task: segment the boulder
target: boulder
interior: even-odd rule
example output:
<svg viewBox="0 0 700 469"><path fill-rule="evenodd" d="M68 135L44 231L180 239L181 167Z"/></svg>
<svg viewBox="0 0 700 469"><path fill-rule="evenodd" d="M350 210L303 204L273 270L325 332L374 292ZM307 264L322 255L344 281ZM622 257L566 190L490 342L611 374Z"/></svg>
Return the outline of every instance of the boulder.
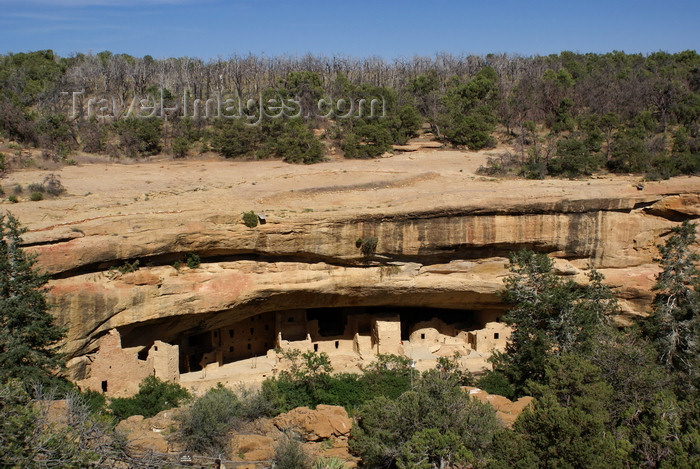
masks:
<svg viewBox="0 0 700 469"><path fill-rule="evenodd" d="M469 393L470 396L479 400L480 402L490 404L496 411L497 417L503 426L507 427L511 427L517 418L534 400L532 397L526 396L520 398L514 402L503 396L488 393L478 388L472 387L463 387L464 391Z"/></svg>
<svg viewBox="0 0 700 469"><path fill-rule="evenodd" d="M167 410L161 412L155 416L150 418L145 418L139 415L133 416L121 421L116 428L117 432L124 434L129 447L142 451L152 451L160 453L167 453L171 448L167 437L176 424L172 417L177 410Z"/></svg>
<svg viewBox="0 0 700 469"><path fill-rule="evenodd" d="M231 442L232 453L241 456L243 460L254 461L263 461L272 459L274 455L274 451L275 443L273 438L269 436L252 434L236 434L233 438Z"/></svg>
<svg viewBox="0 0 700 469"><path fill-rule="evenodd" d="M318 441L332 438L345 437L349 435L352 425L352 420L348 415L346 410L340 406L319 405L314 411L306 407L300 407L278 416L274 420L274 424L282 431L293 429L299 432L306 441Z"/></svg>

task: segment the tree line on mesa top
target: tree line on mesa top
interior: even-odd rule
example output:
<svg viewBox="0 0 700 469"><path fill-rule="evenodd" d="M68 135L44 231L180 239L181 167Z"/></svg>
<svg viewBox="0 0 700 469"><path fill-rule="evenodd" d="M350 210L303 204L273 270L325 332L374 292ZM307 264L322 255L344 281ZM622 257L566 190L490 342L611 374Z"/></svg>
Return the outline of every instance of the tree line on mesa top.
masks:
<svg viewBox="0 0 700 469"><path fill-rule="evenodd" d="M46 148L49 157L67 161L72 152L100 153L116 157L140 157L164 153L179 157L211 150L230 158L281 158L291 163L315 163L332 150L351 158L374 158L415 136L423 123L429 123L434 137L448 145L482 150L503 142L513 150L494 156L481 171L489 175L512 174L533 178L552 176L576 177L598 171L642 174L655 179L700 171L700 57L694 50L677 53L627 54L619 51L603 54L562 53L546 56L519 57L503 55L415 57L388 62L376 57L362 59L316 56L291 57L239 56L208 61L186 57L157 59L104 52L60 58L49 50L0 56L0 134L21 144ZM73 103L71 92L80 91L78 108L85 110L90 97L115 99L127 107L134 97L159 96L162 89L165 107L173 107L182 96L204 100L219 95L257 98L269 92L284 98L293 98L305 108L325 98L382 98L386 117L265 119L255 126L244 126L240 119L196 119L175 115L170 118L131 119L71 118Z"/></svg>

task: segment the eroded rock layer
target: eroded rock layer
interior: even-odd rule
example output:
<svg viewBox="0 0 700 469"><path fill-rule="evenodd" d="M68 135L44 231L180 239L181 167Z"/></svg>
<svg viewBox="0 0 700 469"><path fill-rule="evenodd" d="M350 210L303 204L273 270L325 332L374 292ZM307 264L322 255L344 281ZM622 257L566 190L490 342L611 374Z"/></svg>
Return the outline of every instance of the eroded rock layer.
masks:
<svg viewBox="0 0 700 469"><path fill-rule="evenodd" d="M545 252L563 260L558 264L563 274L578 275L590 265L602 270L617 287L629 313L640 313L648 299L655 269L653 262L658 241L680 218L697 216L698 195L672 195L629 199L599 199L506 207L489 211L471 208L329 220L309 217L295 222L268 216L266 224L251 229L242 224L239 214L202 213L195 220L192 213L138 214L80 222L26 235L42 266L58 276L50 286L57 316L70 327L68 351L73 354L84 351L94 338L113 328L156 327L167 319L178 318L177 324L166 323L169 333L196 327L204 329L262 312L288 309L359 305L429 306L443 308L481 309L498 305L507 252L525 247ZM202 264L194 269L164 265L191 251L202 257ZM376 252L366 257L357 247L358 239L377 238ZM141 267L134 272L122 274L109 268L138 260Z"/></svg>
<svg viewBox="0 0 700 469"><path fill-rule="evenodd" d="M90 181L85 168L66 168L64 184L87 192L32 204L18 204L14 211L30 231L24 235L25 246L36 254L40 265L53 275L50 294L56 316L69 329L66 350L71 357L94 352L99 338L112 329L118 329L125 347L149 348L157 339L176 344L186 335L214 330L258 314L315 308L422 307L487 313L482 322L497 320L503 309L499 296L507 270L507 253L524 247L544 252L555 259L558 272L582 282L590 265L602 271L620 299L626 316L644 314L649 305L656 267L657 244L682 220L700 217L700 179L688 177L637 186L631 178L601 179L586 181L497 181L462 175L460 167L474 155L454 152L438 152L371 162L329 163L313 170L276 163L242 164L210 163L198 165L208 186L195 185L193 169L187 166L151 183L152 166L118 167L136 179L113 191L104 180ZM242 223L241 213L253 209L265 223L251 228ZM442 158L439 172L417 172L412 167ZM346 183L346 171L364 167L371 164L376 171L356 170L356 184ZM197 254L202 263L184 264L190 254ZM141 194L146 183L152 192ZM258 184L246 182L257 175Z"/></svg>

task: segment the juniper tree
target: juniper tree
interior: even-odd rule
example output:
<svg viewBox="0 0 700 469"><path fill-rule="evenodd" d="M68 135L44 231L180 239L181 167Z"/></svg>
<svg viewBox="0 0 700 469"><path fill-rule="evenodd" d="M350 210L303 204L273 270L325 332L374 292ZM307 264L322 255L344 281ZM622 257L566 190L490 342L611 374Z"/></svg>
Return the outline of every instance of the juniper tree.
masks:
<svg viewBox="0 0 700 469"><path fill-rule="evenodd" d="M565 353L585 353L589 351L599 329L607 320L608 315L615 312L617 307L614 297L608 288L602 282L603 276L593 269L589 275L590 285L583 287L570 280L564 280L554 272L552 262L546 255L523 250L511 255L510 264L511 275L506 279L506 288L503 295L505 302L514 306L502 319L513 328L505 353L496 353L492 359L496 372L504 375L515 388L516 394L522 393L528 380L540 381L544 376L545 365L550 355Z"/></svg>
<svg viewBox="0 0 700 469"><path fill-rule="evenodd" d="M660 262L663 270L657 277L657 282L653 289L657 291L655 297L651 314L645 325L645 330L656 346L660 362L669 369L689 378L691 383L697 384L700 361L698 357L700 350L700 295L698 291L700 284L700 273L695 265L700 256L691 249L696 240L696 225L686 221L683 224L673 229L673 233L659 249L661 254Z"/></svg>
<svg viewBox="0 0 700 469"><path fill-rule="evenodd" d="M64 330L56 324L54 318L50 313L45 294L48 276L36 270L34 257L24 252L20 246L21 236L27 229L21 227L17 219L9 213L6 216L0 213L0 382L6 382L11 379L18 379L25 382L50 380L61 363L61 357L57 347L64 335Z"/></svg>

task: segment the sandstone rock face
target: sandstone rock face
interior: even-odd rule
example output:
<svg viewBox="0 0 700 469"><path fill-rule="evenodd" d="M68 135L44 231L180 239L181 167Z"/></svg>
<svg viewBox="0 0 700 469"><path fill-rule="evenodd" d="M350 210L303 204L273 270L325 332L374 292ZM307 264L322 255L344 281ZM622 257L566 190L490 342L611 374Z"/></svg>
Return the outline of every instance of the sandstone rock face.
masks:
<svg viewBox="0 0 700 469"><path fill-rule="evenodd" d="M383 260L416 261L426 265L458 259L483 258L528 246L568 259L592 261L597 268L632 266L650 262L655 254L655 241L675 223L668 220L682 215L696 216L697 195L676 195L535 202L496 207L467 206L423 212L332 219L308 217L295 223L269 216L266 224L253 229L243 226L238 215L201 211L193 221L192 213L151 213L146 220L142 214L90 220L72 224L72 229L80 231L81 236L66 236L66 226L51 227L40 232L29 232L24 238L36 254L41 265L51 273L73 272L82 269L99 270L130 259L148 259L159 260L157 256L171 256L193 251L209 258L259 255L275 262L292 257L318 262L352 265L362 264L364 260L355 244L356 238L378 237L377 253ZM152 284L158 281L144 273L126 279L132 285Z"/></svg>
<svg viewBox="0 0 700 469"><path fill-rule="evenodd" d="M352 427L352 420L348 415L346 410L340 406L319 405L314 411L306 407L300 407L275 417L274 423L281 431L290 430L297 430L306 441L317 441L326 440L332 438L347 438Z"/></svg>
<svg viewBox="0 0 700 469"><path fill-rule="evenodd" d="M525 246L549 253L562 260L556 264L559 273L585 279L584 271L591 265L601 270L618 289L626 314L642 314L651 298L649 291L657 268L652 264L660 237L678 222L663 218L694 213L698 201L696 195L624 198L535 203L488 210L476 207L421 213L333 220L309 219L293 223L269 215L267 224L249 230L234 216L204 213L194 222L189 214L155 214L146 221L135 216L87 221L78 225L84 236L66 240L57 228L58 241L49 241L52 230L30 233L26 237L42 266L61 276L51 282L51 295L59 321L70 327L66 351L74 356L95 348L94 340L112 328L152 329L157 322L178 317L177 328L216 326L223 321L234 321L252 314L283 309L383 304L477 309L497 305L507 271L505 254ZM197 252L204 260L199 269L175 268L161 264L187 252ZM377 237L377 252L369 262L354 245L357 238ZM155 264L124 275L106 268L129 259L141 259L141 265Z"/></svg>
<svg viewBox="0 0 700 469"><path fill-rule="evenodd" d="M657 245L680 221L700 216L700 178L686 177L647 183L641 192L632 177L608 177L583 181L516 181L483 179L472 172L484 162L487 153L419 150L369 162L337 161L306 168L277 162L183 162L175 164L93 165L63 168L61 177L70 194L57 199L13 206L12 211L30 229L24 236L25 247L36 254L40 266L52 274L50 297L57 320L69 330L65 348L69 358L85 356L97 350L99 338L116 328L121 334L123 347L149 348L155 340L182 340L187 331L206 331L262 313L295 309L363 307L425 307L471 311L499 311L508 253L521 248L535 249L554 257L556 272L582 282L590 265L600 270L616 291L626 320L647 311L656 272ZM241 213L252 209L266 215L266 223L250 229L242 223ZM7 182L25 184L43 178L39 171L13 172ZM202 258L199 268L172 267L176 261L182 264L189 252ZM356 242L376 237L376 251L365 257ZM90 363L76 358L77 374L89 375Z"/></svg>
<svg viewBox="0 0 700 469"><path fill-rule="evenodd" d="M264 435L250 434L237 434L232 440L231 445L234 454L241 455L243 460L254 461L264 461L271 460L274 455L275 441L273 437Z"/></svg>
<svg viewBox="0 0 700 469"><path fill-rule="evenodd" d="M173 419L173 415L179 410L174 409L161 412L155 416L146 419L142 416L138 415L133 416L121 421L116 427L116 431L125 435L128 448L133 450L142 451L153 451L159 453L166 454L171 451L175 450L167 439L176 423Z"/></svg>

